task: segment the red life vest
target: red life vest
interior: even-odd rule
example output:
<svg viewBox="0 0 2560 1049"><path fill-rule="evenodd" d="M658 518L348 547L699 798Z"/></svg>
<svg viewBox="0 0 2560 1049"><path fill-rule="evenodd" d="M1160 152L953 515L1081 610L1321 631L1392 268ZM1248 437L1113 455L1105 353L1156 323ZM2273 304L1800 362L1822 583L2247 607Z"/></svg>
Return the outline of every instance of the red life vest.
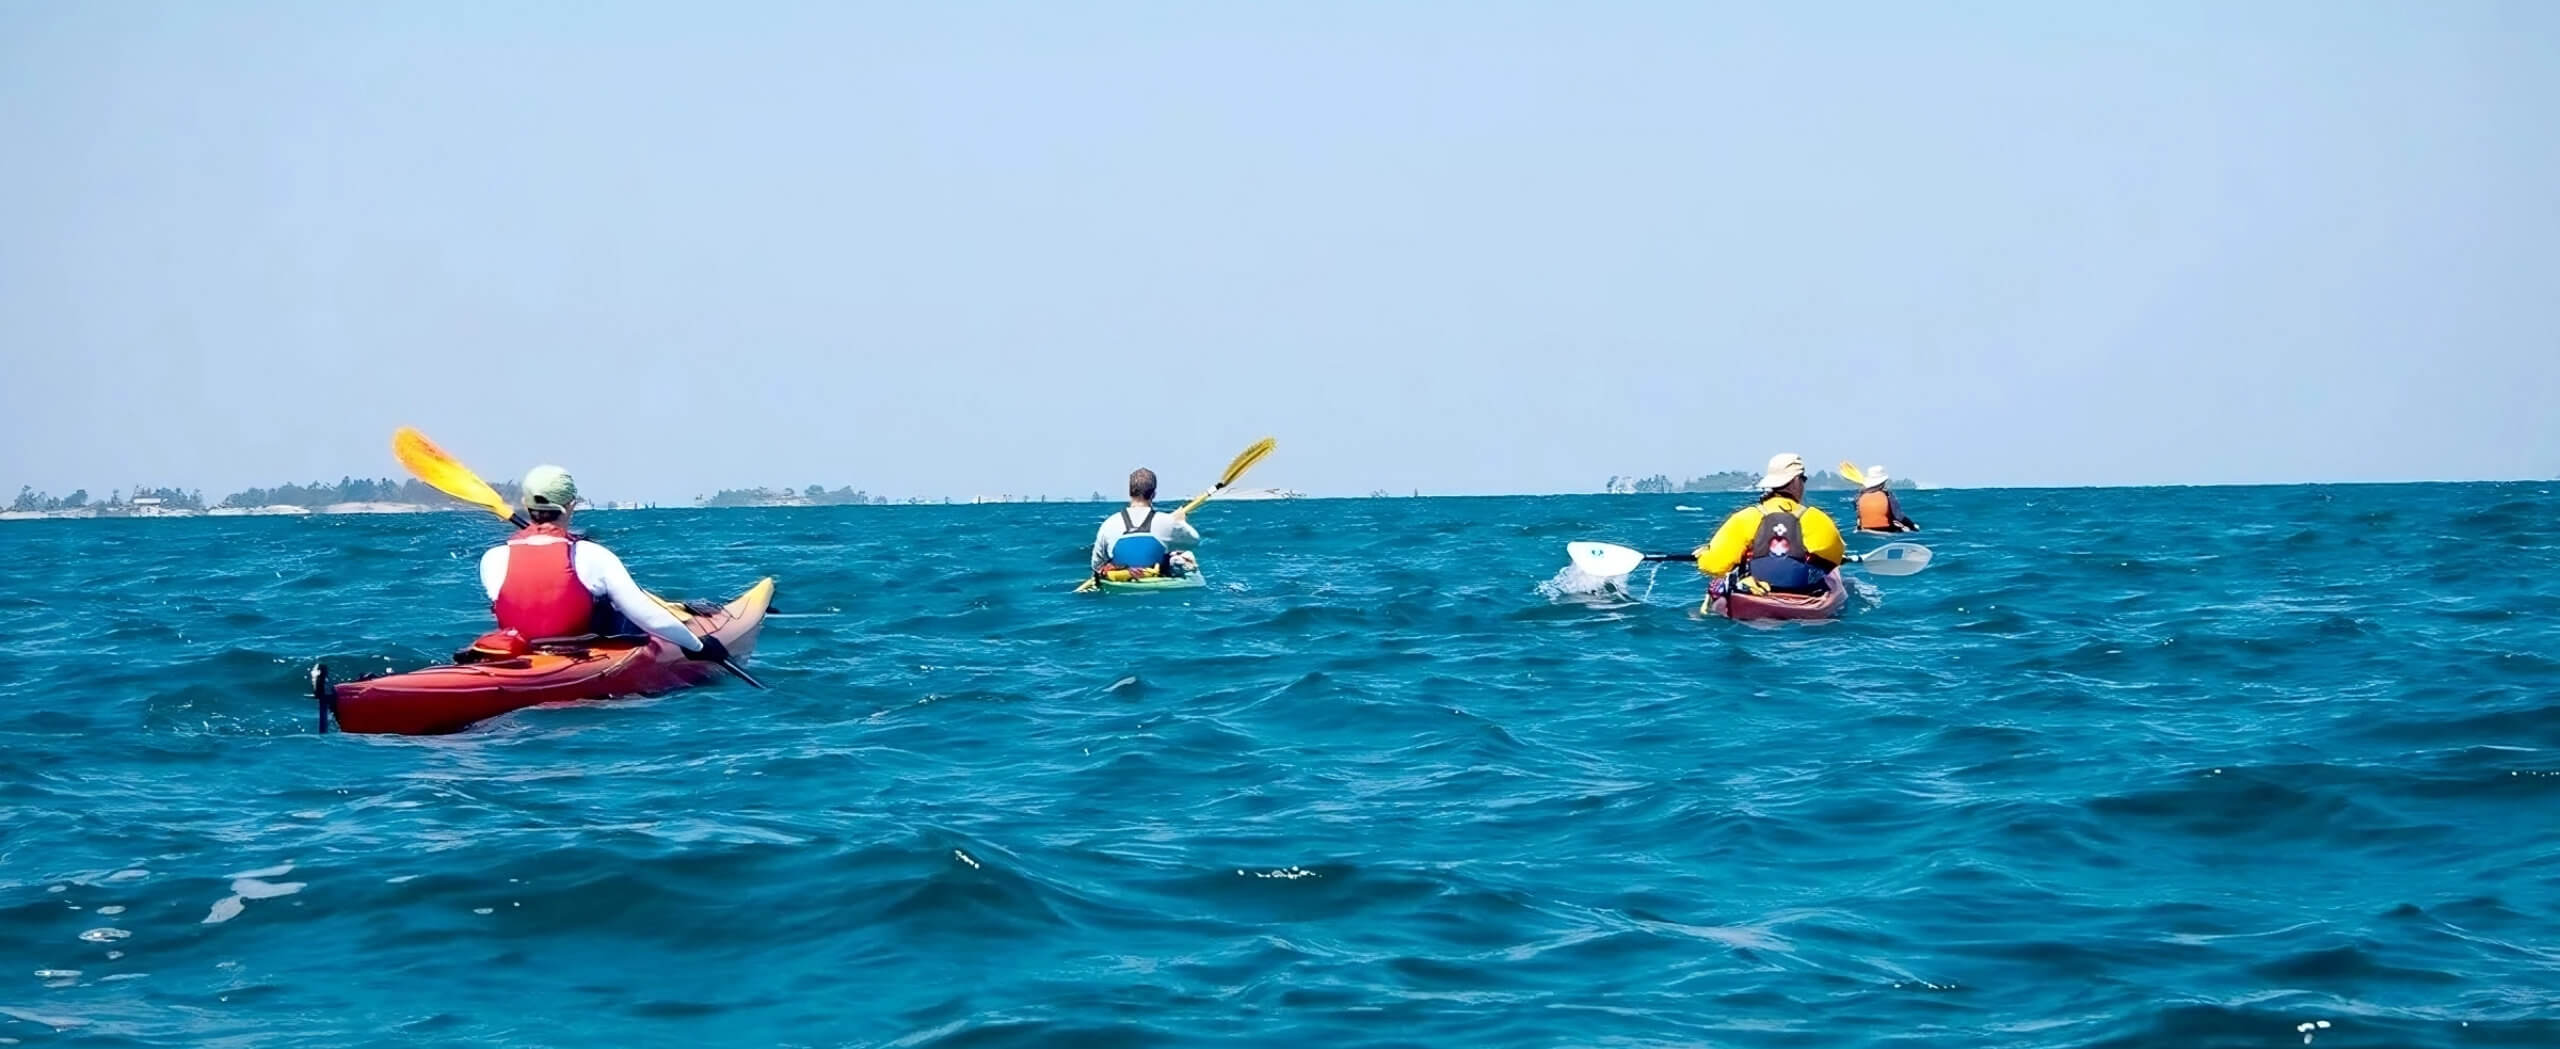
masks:
<svg viewBox="0 0 2560 1049"><path fill-rule="evenodd" d="M521 531L509 539L506 572L492 607L499 627L529 639L568 637L590 633L595 601L575 574L573 556L574 542L558 524L536 524Z"/></svg>

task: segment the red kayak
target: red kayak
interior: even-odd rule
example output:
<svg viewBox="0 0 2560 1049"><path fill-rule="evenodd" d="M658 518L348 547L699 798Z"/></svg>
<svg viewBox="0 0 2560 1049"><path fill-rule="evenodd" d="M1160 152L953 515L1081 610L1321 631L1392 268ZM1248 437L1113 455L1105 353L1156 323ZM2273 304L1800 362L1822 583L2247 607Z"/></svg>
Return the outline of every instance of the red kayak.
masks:
<svg viewBox="0 0 2560 1049"><path fill-rule="evenodd" d="M484 719L528 706L615 696L661 694L699 685L726 672L718 663L689 660L679 648L657 638L614 638L585 643L542 643L527 655L446 665L334 684L327 683L325 667L313 667L314 691L322 704L323 730L333 714L340 731L357 733L437 734L456 731ZM711 615L697 615L675 608L697 636L718 636L736 660L751 654L772 597L774 581L767 577Z"/></svg>
<svg viewBox="0 0 2560 1049"><path fill-rule="evenodd" d="M1835 618L1845 605L1849 591L1835 568L1826 575L1828 586L1822 593L1812 595L1777 593L1762 595L1728 592L1720 582L1711 587L1704 612L1737 620L1818 620Z"/></svg>

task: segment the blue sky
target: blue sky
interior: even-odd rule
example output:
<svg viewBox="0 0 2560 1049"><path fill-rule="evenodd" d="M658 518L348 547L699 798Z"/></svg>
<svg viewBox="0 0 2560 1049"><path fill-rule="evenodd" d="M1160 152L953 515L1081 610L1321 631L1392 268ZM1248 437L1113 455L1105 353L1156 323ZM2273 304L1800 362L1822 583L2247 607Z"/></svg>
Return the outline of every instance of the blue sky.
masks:
<svg viewBox="0 0 2560 1049"><path fill-rule="evenodd" d="M599 497L677 501L722 485L827 483L901 495L1106 492L1139 463L1188 492L1258 435L1281 443L1249 481L1327 494L1589 491L1610 475L1754 467L1779 449L1947 484L2198 483L2514 477L2560 475L2560 133L2560 4L2396 3L1829 5L1413 3L1201 4L0 3L0 486L241 485L397 472L387 434L413 423L492 476L559 461Z"/></svg>

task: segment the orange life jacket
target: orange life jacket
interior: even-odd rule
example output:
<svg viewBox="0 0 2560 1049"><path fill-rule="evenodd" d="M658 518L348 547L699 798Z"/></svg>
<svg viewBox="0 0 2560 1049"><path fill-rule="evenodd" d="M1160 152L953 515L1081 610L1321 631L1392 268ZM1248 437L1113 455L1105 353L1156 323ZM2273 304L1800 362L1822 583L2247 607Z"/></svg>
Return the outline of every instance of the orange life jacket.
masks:
<svg viewBox="0 0 2560 1049"><path fill-rule="evenodd" d="M1856 502L1858 528L1868 530L1891 530L1898 526L1892 515L1892 499L1885 489L1874 488L1861 492Z"/></svg>
<svg viewBox="0 0 2560 1049"><path fill-rule="evenodd" d="M574 541L559 524L536 524L509 538L506 573L492 605L499 629L510 630L527 639L570 637L590 633L595 600L576 576L573 557Z"/></svg>

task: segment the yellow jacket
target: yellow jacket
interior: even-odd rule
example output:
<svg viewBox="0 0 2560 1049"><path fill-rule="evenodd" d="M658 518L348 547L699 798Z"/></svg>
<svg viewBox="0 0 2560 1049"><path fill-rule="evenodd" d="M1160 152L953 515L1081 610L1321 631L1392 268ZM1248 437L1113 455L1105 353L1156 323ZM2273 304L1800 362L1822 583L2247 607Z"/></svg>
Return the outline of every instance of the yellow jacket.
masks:
<svg viewBox="0 0 2560 1049"><path fill-rule="evenodd" d="M1764 507L1797 514L1802 527L1801 540L1808 555L1833 567L1843 563L1846 555L1844 540L1835 522L1823 511L1780 496L1773 496L1736 512L1726 520L1709 542L1695 551L1699 570L1706 575L1721 576L1733 570L1741 561L1757 534Z"/></svg>

